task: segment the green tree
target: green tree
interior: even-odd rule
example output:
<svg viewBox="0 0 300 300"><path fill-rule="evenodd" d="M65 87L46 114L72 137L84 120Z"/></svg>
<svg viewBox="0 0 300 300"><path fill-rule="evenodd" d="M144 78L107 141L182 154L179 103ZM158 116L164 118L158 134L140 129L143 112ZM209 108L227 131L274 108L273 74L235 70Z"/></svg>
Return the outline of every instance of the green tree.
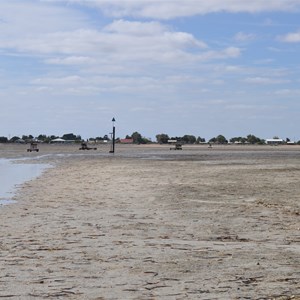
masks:
<svg viewBox="0 0 300 300"><path fill-rule="evenodd" d="M50 139L49 137L47 140L47 136L45 134L41 134L37 136L37 138L39 141L43 141L44 142Z"/></svg>
<svg viewBox="0 0 300 300"><path fill-rule="evenodd" d="M144 137L142 137L143 141L142 140L142 144L145 144L152 143L151 139Z"/></svg>
<svg viewBox="0 0 300 300"><path fill-rule="evenodd" d="M81 141L82 139L80 135L76 135L72 133L67 133L69 134L64 134L62 137L62 139L69 140Z"/></svg>
<svg viewBox="0 0 300 300"><path fill-rule="evenodd" d="M216 143L217 141L216 137L214 137L210 139L209 142L210 143Z"/></svg>
<svg viewBox="0 0 300 300"><path fill-rule="evenodd" d="M67 133L69 134L64 134L62 137L62 139L69 140L76 140L76 135L75 135L72 133Z"/></svg>
<svg viewBox="0 0 300 300"><path fill-rule="evenodd" d="M247 143L247 138L243 137L234 137L230 139L230 142L233 143L240 142L238 143L243 143L243 145L246 141Z"/></svg>
<svg viewBox="0 0 300 300"><path fill-rule="evenodd" d="M1 137L0 138L0 143L7 143L8 142L8 138L3 136Z"/></svg>
<svg viewBox="0 0 300 300"><path fill-rule="evenodd" d="M264 140L261 139L255 136L256 135L249 134L247 137L247 139L248 143L253 144L260 144L264 143Z"/></svg>
<svg viewBox="0 0 300 300"><path fill-rule="evenodd" d="M26 143L31 141L35 138L31 135L22 135L22 141L23 139Z"/></svg>
<svg viewBox="0 0 300 300"><path fill-rule="evenodd" d="M157 143L162 144L168 143L169 138L170 139L168 135L163 133L161 134L157 134L156 137Z"/></svg>
<svg viewBox="0 0 300 300"><path fill-rule="evenodd" d="M8 141L13 142L14 142L20 139L20 137L16 136L13 137Z"/></svg>
<svg viewBox="0 0 300 300"><path fill-rule="evenodd" d="M137 132L134 132L131 136L132 140L133 138L133 143L138 144L139 144L143 143L143 139L141 134Z"/></svg>
<svg viewBox="0 0 300 300"><path fill-rule="evenodd" d="M183 141L188 144L194 144L196 141L196 137L192 135L185 135L180 139Z"/></svg>
<svg viewBox="0 0 300 300"><path fill-rule="evenodd" d="M227 144L228 142L226 138L222 135L218 135L218 136L213 138L208 141L212 143L223 144Z"/></svg>
<svg viewBox="0 0 300 300"><path fill-rule="evenodd" d="M205 143L206 139L205 141L205 138L201 138L199 135L196 140L197 145L198 144L201 143Z"/></svg>
<svg viewBox="0 0 300 300"><path fill-rule="evenodd" d="M227 144L228 142L226 138L222 135L218 135L217 137L214 137L209 140L209 143L223 144Z"/></svg>

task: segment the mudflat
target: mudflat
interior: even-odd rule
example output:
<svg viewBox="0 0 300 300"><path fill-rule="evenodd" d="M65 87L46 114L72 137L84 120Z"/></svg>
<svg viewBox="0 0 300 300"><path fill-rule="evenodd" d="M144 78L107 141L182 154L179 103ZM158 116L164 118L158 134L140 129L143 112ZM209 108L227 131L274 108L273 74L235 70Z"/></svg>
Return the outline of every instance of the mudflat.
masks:
<svg viewBox="0 0 300 300"><path fill-rule="evenodd" d="M25 183L17 189L15 197L16 203L0 207L0 279L0 298L11 299L209 299L300 299L300 146L217 146L210 149L205 145L185 147L178 151L170 151L168 146L117 146L115 154L108 154L109 147L104 145L95 150L79 151L77 145L41 145L39 153L26 153L26 145L0 145L0 158L26 158L23 162L46 162L53 166L36 179Z"/></svg>

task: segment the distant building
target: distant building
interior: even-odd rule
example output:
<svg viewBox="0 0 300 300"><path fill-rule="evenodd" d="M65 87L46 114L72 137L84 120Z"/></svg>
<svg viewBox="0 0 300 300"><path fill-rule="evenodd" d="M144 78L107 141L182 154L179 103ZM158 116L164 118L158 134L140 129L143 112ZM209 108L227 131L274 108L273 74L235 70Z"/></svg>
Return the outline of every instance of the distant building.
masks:
<svg viewBox="0 0 300 300"><path fill-rule="evenodd" d="M66 143L66 140L65 140L61 138L55 138L57 139L53 139L52 138L51 143Z"/></svg>
<svg viewBox="0 0 300 300"><path fill-rule="evenodd" d="M26 141L22 139L19 139L15 140L15 143L22 144L26 143L24 142Z"/></svg>
<svg viewBox="0 0 300 300"><path fill-rule="evenodd" d="M276 138L272 138L274 139L266 139L266 144L273 145L283 144L284 142L284 140L282 139Z"/></svg>
<svg viewBox="0 0 300 300"><path fill-rule="evenodd" d="M120 143L125 144L133 144L133 138L127 138L123 139L120 139Z"/></svg>

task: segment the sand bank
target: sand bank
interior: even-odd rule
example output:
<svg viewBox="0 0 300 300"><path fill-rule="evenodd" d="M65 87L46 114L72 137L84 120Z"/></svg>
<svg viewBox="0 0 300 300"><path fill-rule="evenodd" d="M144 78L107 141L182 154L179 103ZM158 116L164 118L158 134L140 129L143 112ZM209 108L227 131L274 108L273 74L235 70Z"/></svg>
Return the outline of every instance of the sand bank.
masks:
<svg viewBox="0 0 300 300"><path fill-rule="evenodd" d="M117 148L116 156L107 154L106 149L82 153L71 147L45 147L37 160L56 165L35 180L25 183L16 196L17 203L1 208L0 274L1 278L0 297L10 299L299 299L300 289L300 155L299 148L216 148L211 151L207 147L189 148L176 152L161 147L131 147ZM17 149L13 156L28 155ZM12 155L2 150L2 157Z"/></svg>

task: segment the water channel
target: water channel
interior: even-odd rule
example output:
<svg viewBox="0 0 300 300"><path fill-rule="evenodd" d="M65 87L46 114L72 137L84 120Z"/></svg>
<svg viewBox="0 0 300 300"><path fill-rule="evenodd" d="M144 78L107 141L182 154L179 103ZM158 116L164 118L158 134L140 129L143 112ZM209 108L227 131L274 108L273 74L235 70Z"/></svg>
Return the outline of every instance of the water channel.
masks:
<svg viewBox="0 0 300 300"><path fill-rule="evenodd" d="M19 158L18 160L4 159L0 158L0 208L2 204L3 205L10 204L15 202L13 199L16 188L19 185L34 178L39 176L49 165L45 164L34 164L26 162L22 162Z"/></svg>

